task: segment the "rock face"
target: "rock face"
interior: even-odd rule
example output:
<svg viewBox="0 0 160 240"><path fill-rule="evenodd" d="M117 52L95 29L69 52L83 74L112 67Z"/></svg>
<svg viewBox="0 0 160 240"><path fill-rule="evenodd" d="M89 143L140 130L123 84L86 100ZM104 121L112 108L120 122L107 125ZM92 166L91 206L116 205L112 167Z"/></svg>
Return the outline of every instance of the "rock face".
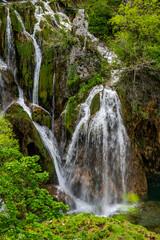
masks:
<svg viewBox="0 0 160 240"><path fill-rule="evenodd" d="M18 88L14 80L14 78L13 74L9 68L8 69L4 62L0 59L0 106L1 104L0 108L1 110L5 110L8 105L15 99L18 97Z"/></svg>
<svg viewBox="0 0 160 240"><path fill-rule="evenodd" d="M78 15L74 18L73 23L73 34L78 37L82 40L84 40L84 47L85 49L87 35L88 33L88 22L86 18L84 9L80 9L78 12Z"/></svg>
<svg viewBox="0 0 160 240"><path fill-rule="evenodd" d="M123 92L118 89L121 100L123 108L123 117L131 143L133 152L134 160L135 163L132 169L133 169L131 175L134 174L137 180L135 181L138 182L145 183L146 189L142 188L142 192L147 192L147 187L150 183L150 179L157 178L156 176L158 176L160 171L160 143L159 139L160 133L160 127L159 129L160 124L159 103L159 95L157 94L157 100L155 97L156 92L150 87L150 93L148 93L148 96L144 95L145 103L141 102L134 110L131 102L130 96L127 92ZM160 87L157 87L157 91L160 91ZM141 193L140 189L137 191ZM122 86L123 89L123 83ZM118 88L121 89L121 87Z"/></svg>

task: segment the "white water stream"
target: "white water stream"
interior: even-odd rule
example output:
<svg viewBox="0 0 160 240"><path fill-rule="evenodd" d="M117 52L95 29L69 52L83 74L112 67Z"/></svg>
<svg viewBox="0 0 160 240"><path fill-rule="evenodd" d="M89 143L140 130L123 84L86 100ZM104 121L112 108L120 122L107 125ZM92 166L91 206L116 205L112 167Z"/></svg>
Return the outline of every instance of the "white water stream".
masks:
<svg viewBox="0 0 160 240"><path fill-rule="evenodd" d="M41 51L39 45L38 45L36 40L35 37L36 30L39 29L39 25L40 19L36 25L35 23L35 26L34 31L32 35L28 32L26 30L23 22L18 12L15 9L15 12L20 23L21 23L23 30L23 31L27 38L31 38L35 49L35 63L34 78L33 95L33 100L32 98L33 103L38 104L38 93L39 79L40 69L42 60L42 56Z"/></svg>

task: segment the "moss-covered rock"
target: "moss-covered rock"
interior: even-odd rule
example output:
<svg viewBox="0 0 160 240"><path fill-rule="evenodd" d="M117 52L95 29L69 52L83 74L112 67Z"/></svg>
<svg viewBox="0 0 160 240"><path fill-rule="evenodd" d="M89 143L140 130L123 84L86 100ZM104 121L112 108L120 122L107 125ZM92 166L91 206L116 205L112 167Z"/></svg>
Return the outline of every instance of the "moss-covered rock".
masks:
<svg viewBox="0 0 160 240"><path fill-rule="evenodd" d="M19 141L21 151L24 155L25 156L39 155L41 157L40 158L39 162L42 167L42 169L48 171L49 173L50 179L49 177L49 182L55 182L54 175L55 177L54 170L53 162L52 160L47 153L45 149L38 133L31 119L19 104L15 103L10 106L7 110L5 115L6 119L7 119L12 123L14 132L16 137Z"/></svg>
<svg viewBox="0 0 160 240"><path fill-rule="evenodd" d="M92 100L90 108L91 115L94 115L100 108L100 95L98 94L96 94Z"/></svg>
<svg viewBox="0 0 160 240"><path fill-rule="evenodd" d="M51 129L52 125L52 120L50 114L42 108L36 105L32 105L31 109L32 113L32 117L33 121L34 121L43 126L46 126Z"/></svg>
<svg viewBox="0 0 160 240"><path fill-rule="evenodd" d="M14 10L12 8L11 10L11 19L13 30L14 31L17 33L18 32L22 32L23 30L23 29L22 25L18 19L18 18Z"/></svg>
<svg viewBox="0 0 160 240"><path fill-rule="evenodd" d="M12 6L12 16L11 14L12 20L14 31L21 32L21 24L17 21L17 17L15 15L14 10L16 10L20 15L21 16L25 26L25 29L31 34L33 33L35 22L36 24L37 20L35 17L35 7L31 1L26 1L28 2L20 3L13 3Z"/></svg>
<svg viewBox="0 0 160 240"><path fill-rule="evenodd" d="M40 71L39 88L39 99L40 105L51 112L52 108L53 90L53 78L54 74L55 64L54 60L55 52L54 48L48 46L44 46L43 49L43 54L42 63Z"/></svg>
<svg viewBox="0 0 160 240"><path fill-rule="evenodd" d="M71 133L72 133L74 129L74 125L77 117L78 112L78 108L77 103L75 100L76 99L70 99L68 105L65 116L65 126L67 130Z"/></svg>
<svg viewBox="0 0 160 240"><path fill-rule="evenodd" d="M17 61L18 75L19 83L24 90L28 98L31 98L32 94L33 85L34 73L34 69L35 65L34 56L35 51L32 39L28 37L22 32L16 34L16 38L15 45L16 43L16 48L17 56L16 54Z"/></svg>
<svg viewBox="0 0 160 240"><path fill-rule="evenodd" d="M6 22L7 14L5 6L1 5L0 6L0 56L4 57L5 55L5 38Z"/></svg>

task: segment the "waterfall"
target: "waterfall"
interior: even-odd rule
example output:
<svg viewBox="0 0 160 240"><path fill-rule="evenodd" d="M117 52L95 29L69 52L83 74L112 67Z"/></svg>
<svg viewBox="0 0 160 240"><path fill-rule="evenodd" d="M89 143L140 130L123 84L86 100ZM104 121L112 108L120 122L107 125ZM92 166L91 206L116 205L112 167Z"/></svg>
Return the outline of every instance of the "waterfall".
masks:
<svg viewBox="0 0 160 240"><path fill-rule="evenodd" d="M40 136L45 147L48 151L50 155L54 161L54 164L58 179L59 184L61 187L65 187L64 179L61 174L60 171L58 163L62 162L61 161L61 158L58 151L58 147L54 136L52 132L45 126L41 126L38 124L34 122L34 124Z"/></svg>
<svg viewBox="0 0 160 240"><path fill-rule="evenodd" d="M71 22L70 21L68 16L62 12L58 11L60 10L59 8L57 12L57 9L56 12L53 11L49 5L49 2L43 2L45 7L48 12L49 15L52 16L53 19L55 23L58 28L62 29L63 26L65 28L63 29L70 30L71 30L72 26ZM55 16L58 15L59 21L59 22L57 21ZM44 13L47 14L47 12Z"/></svg>
<svg viewBox="0 0 160 240"><path fill-rule="evenodd" d="M63 168L67 186L72 193L78 198L93 206L92 212L97 211L103 213L107 212L107 207L111 204L115 204L121 202L126 189L125 185L126 175L126 167L127 165L126 160L127 152L129 145L129 140L124 126L122 120L120 112L121 110L121 105L117 93L113 90L107 87L101 85L93 88L85 102L81 104L79 116L79 121L76 126L70 143L67 150L66 157L66 162ZM96 95L99 95L100 101L100 108L92 117L90 109L92 101Z"/></svg>
<svg viewBox="0 0 160 240"><path fill-rule="evenodd" d="M14 77L16 73L16 67L15 62L16 56L15 58L16 53L15 55L15 50L13 40L13 34L11 22L9 10L8 6L7 9L7 16L6 27L5 44L5 55L6 59L5 59L7 66L13 71Z"/></svg>
<svg viewBox="0 0 160 240"><path fill-rule="evenodd" d="M36 30L38 29L39 24L35 24L34 32L33 35L32 35L26 31L24 24L18 12L15 9L15 12L20 23L21 23L23 30L23 31L27 38L31 38L35 49L35 63L34 78L33 95L33 103L38 104L38 91L39 77L41 64L42 60L42 56L41 51L39 45L38 45L36 40L35 37Z"/></svg>
<svg viewBox="0 0 160 240"><path fill-rule="evenodd" d="M46 127L33 122L40 136L45 147L53 159L59 183L61 187L67 188L77 205L78 211L88 211L107 215L108 206L111 204L116 204L122 201L123 195L126 191L125 183L127 178L127 154L129 146L129 142L127 134L121 118L121 105L116 91L102 85L96 86L91 90L85 102L81 104L79 113L74 131L70 142L66 150L65 154L62 159L58 150L58 145L54 135L54 130L55 86L56 64L53 75L53 88L52 111L52 132ZM36 37L36 32L40 30L40 19L44 20L43 16L49 14L54 20L57 27L61 29L63 24L66 29L71 29L71 24L67 16L61 12L54 12L50 7L48 2L43 2L45 7L44 11L38 6L36 6L35 16L37 20L34 29L33 34L28 33L25 28L24 24L18 12L15 11L18 19L22 26L24 34L27 38L32 40L35 50L35 66L34 75L33 98L33 103L38 105L38 93L39 77L42 60L42 55L40 47L37 42ZM5 45L6 53L6 64L13 72L19 91L19 97L17 101L32 120L30 108L25 104L24 99L23 92L18 83L16 77L16 61L11 22L9 12L8 8ZM112 54L108 52L107 48L103 48L98 43L97 48L109 61L112 61ZM91 107L95 98L97 98L99 106L94 114L92 114ZM56 20L55 14L59 14L60 24ZM2 79L0 74L0 87L3 87ZM86 39L88 35L86 29L85 34ZM2 65L0 59L0 67ZM65 114L66 109L63 113Z"/></svg>
<svg viewBox="0 0 160 240"><path fill-rule="evenodd" d="M16 59L16 54L15 50L13 37L13 33L10 16L9 8L7 8L7 16L6 27L5 44L5 49L6 63L9 69L10 68L12 70L14 77L14 79L18 87L19 95L19 99L18 97L17 103L19 103L24 109L25 107L25 111L31 116L30 110L29 109L25 104L24 102L23 91L19 85L17 79Z"/></svg>

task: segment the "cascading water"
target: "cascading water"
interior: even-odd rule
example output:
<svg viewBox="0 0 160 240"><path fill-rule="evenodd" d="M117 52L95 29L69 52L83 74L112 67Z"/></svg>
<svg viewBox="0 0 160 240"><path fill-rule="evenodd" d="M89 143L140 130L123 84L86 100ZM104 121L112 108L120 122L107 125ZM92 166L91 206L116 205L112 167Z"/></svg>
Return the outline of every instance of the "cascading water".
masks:
<svg viewBox="0 0 160 240"><path fill-rule="evenodd" d="M36 40L35 37L36 30L39 29L39 21L38 24L35 24L34 32L33 35L32 35L26 31L24 24L18 12L15 9L15 12L20 23L21 23L23 30L23 31L27 38L31 38L35 49L35 62L36 64L34 72L34 78L33 95L33 103L38 104L38 89L39 77L41 64L42 60L42 56L41 51L39 45L38 45Z"/></svg>
<svg viewBox="0 0 160 240"><path fill-rule="evenodd" d="M19 95L17 102L18 103L24 108L27 113L31 116L30 109L25 105L24 100L23 94L23 90L19 85L17 80L16 59L16 55L13 38L13 33L10 16L9 8L7 8L7 13L6 30L5 45L5 49L6 63L9 69L10 68L12 70L14 77L14 79L18 87Z"/></svg>
<svg viewBox="0 0 160 240"><path fill-rule="evenodd" d="M9 8L7 8L7 16L6 27L5 44L5 54L6 60L5 58L6 63L8 66L13 71L14 77L16 74L16 69L15 58L16 60L15 54L15 50L13 40L13 34L11 22L9 10Z"/></svg>
<svg viewBox="0 0 160 240"><path fill-rule="evenodd" d="M115 204L122 201L123 194L125 193L126 167L126 159L129 142L127 134L121 118L120 111L121 105L117 93L113 90L107 87L101 85L93 88L85 102L86 103L81 104L80 110L79 121L77 124L67 151L66 158L66 163L63 168L67 186L75 196L93 206L91 211L105 214L109 205L114 203ZM100 108L92 117L90 109L92 102L95 97L100 97Z"/></svg>

